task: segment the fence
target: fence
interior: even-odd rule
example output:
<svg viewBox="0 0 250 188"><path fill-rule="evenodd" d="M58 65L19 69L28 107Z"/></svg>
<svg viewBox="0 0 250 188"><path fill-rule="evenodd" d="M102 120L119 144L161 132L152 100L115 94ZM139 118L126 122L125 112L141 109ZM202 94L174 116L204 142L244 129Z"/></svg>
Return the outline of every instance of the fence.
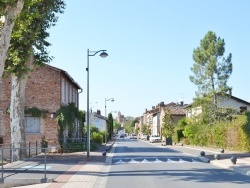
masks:
<svg viewBox="0 0 250 188"><path fill-rule="evenodd" d="M46 148L49 151L53 152L55 151L59 153L65 153L81 151L86 151L86 138L66 138L64 139L43 139L39 141L31 142L25 142L25 148L27 153L27 157L30 158L30 157L39 155L40 153L44 153ZM2 144L1 143L0 148L4 148L4 152L1 155L2 160L10 162L14 162L13 155L14 143L9 143L11 144Z"/></svg>
<svg viewBox="0 0 250 188"><path fill-rule="evenodd" d="M44 180L47 180L47 167L46 169L47 163L47 158L48 148L43 148L39 147L38 149L38 147L34 148L15 148L12 147L8 148L1 148L1 156L3 156L4 156L4 150L9 150L13 152L13 150L19 150L24 149L28 150L32 149L37 150L42 150L46 151L44 153ZM4 161L3 157L2 157L1 162L2 160L1 167L1 178L0 182L2 183L4 180Z"/></svg>
<svg viewBox="0 0 250 188"><path fill-rule="evenodd" d="M26 147L20 148L16 148L14 147L14 143L8 144L4 144L0 145L1 153L1 176L0 182L2 183L4 180L4 174L5 164L8 163L12 163L17 160L15 157L14 152L17 150L26 150L27 154L26 158L25 159L21 159L19 160L24 160L28 158L30 158L34 156L39 156L39 160L45 161L44 162L44 182L47 182L47 176L46 178L47 170L47 159L48 153L53 152L58 152L62 153L69 152L82 151L86 150L86 138L67 138L60 140L56 139L44 140L32 142L27 142L25 143ZM39 154L44 153L44 156ZM12 169L15 170L17 169Z"/></svg>

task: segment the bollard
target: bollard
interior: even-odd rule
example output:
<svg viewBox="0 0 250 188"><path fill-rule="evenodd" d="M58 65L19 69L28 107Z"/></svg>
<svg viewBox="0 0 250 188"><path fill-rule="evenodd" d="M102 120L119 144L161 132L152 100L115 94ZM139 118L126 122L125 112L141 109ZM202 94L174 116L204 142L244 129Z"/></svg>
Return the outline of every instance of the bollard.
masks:
<svg viewBox="0 0 250 188"><path fill-rule="evenodd" d="M102 154L102 156L106 156L106 151L103 151Z"/></svg>
<svg viewBox="0 0 250 188"><path fill-rule="evenodd" d="M219 152L224 153L224 148L221 148L221 151Z"/></svg>
<svg viewBox="0 0 250 188"><path fill-rule="evenodd" d="M200 154L201 156L205 156L205 152L203 151L201 151Z"/></svg>
<svg viewBox="0 0 250 188"><path fill-rule="evenodd" d="M214 157L215 160L220 160L220 155L219 154L215 154Z"/></svg>
<svg viewBox="0 0 250 188"><path fill-rule="evenodd" d="M236 156L232 156L230 159L233 164L236 164L237 158Z"/></svg>

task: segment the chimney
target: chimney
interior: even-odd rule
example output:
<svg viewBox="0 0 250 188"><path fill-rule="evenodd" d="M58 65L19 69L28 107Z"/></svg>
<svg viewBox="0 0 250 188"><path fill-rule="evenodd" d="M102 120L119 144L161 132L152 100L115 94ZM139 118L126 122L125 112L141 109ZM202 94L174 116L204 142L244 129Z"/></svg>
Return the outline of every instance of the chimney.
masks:
<svg viewBox="0 0 250 188"><path fill-rule="evenodd" d="M180 106L183 106L184 104L184 102L182 101L180 101Z"/></svg>
<svg viewBox="0 0 250 188"><path fill-rule="evenodd" d="M232 96L232 88L229 88L229 95Z"/></svg>
<svg viewBox="0 0 250 188"><path fill-rule="evenodd" d="M97 110L97 114L100 115L101 115L101 111L99 110Z"/></svg>

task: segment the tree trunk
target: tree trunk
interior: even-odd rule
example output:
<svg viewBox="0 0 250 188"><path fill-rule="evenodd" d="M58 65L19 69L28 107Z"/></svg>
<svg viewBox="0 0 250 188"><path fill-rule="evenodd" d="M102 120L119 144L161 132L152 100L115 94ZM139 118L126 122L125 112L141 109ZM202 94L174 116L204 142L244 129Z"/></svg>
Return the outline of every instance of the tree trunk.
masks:
<svg viewBox="0 0 250 188"><path fill-rule="evenodd" d="M25 101L25 88L26 80L28 79L20 79L14 75L11 76L12 85L11 96L10 112L10 116L11 136L11 141L13 145L13 148L25 148L25 128L24 123L25 119L24 115ZM16 149L14 150L13 151L13 156L14 160L18 160L21 158L26 157L26 153L24 149Z"/></svg>
<svg viewBox="0 0 250 188"><path fill-rule="evenodd" d="M213 98L213 102L216 108L217 108L217 94L215 89L214 78L212 75L211 80L212 84Z"/></svg>
<svg viewBox="0 0 250 188"><path fill-rule="evenodd" d="M25 89L26 83L28 76L28 74L23 76L22 78L18 77L13 74L11 77L12 86L11 89L11 96L10 113L10 117L11 137L11 141L13 145L13 148L19 148L13 150L13 159L15 160L19 160L26 157L27 155L27 150L25 149L21 149L26 147L25 130ZM32 54L29 59L26 65L32 68L31 66L34 62L34 58L33 54Z"/></svg>
<svg viewBox="0 0 250 188"><path fill-rule="evenodd" d="M15 7L6 7L5 14L5 23L4 23L2 28L0 31L0 78L1 80L4 69L4 65L7 58L7 54L9 46L10 46L11 34L15 23L15 19L22 9L24 4L24 0L18 0Z"/></svg>

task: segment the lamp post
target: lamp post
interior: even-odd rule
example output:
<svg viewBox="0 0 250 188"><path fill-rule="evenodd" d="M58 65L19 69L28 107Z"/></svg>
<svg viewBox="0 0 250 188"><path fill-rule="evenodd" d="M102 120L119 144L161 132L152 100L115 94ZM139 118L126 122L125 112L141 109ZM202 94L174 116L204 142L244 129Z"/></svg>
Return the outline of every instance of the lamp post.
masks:
<svg viewBox="0 0 250 188"><path fill-rule="evenodd" d="M89 58L90 56L94 56L98 53L101 52L100 55L103 58L107 57L109 55L105 52L106 50L93 51L89 51L89 48L87 51L87 69L86 67L87 75L87 117L86 115L87 119L87 157L91 156L90 155L90 132L89 111Z"/></svg>
<svg viewBox="0 0 250 188"><path fill-rule="evenodd" d="M114 98L107 99L105 98L105 118L107 118L107 115L106 115L106 101L111 101L111 102L114 102ZM107 137L106 135L107 135L107 123L106 123L106 126L105 126L105 145L107 143L107 138L106 138ZM107 122L107 121L106 121Z"/></svg>

